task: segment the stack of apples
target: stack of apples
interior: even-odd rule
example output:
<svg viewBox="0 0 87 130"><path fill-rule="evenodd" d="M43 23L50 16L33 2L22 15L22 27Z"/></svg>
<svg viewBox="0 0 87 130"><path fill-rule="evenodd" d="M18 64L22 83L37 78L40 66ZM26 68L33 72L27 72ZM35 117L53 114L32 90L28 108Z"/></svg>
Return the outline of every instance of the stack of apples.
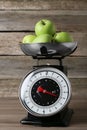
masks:
<svg viewBox="0 0 87 130"><path fill-rule="evenodd" d="M73 42L73 39L71 35L67 32L56 32L56 28L54 24L51 20L45 19L43 19L39 21L35 24L35 34L33 34L25 35L22 40L22 43L26 44L27 42L27 44L42 43L62 43L67 42L65 43L69 42Z"/></svg>

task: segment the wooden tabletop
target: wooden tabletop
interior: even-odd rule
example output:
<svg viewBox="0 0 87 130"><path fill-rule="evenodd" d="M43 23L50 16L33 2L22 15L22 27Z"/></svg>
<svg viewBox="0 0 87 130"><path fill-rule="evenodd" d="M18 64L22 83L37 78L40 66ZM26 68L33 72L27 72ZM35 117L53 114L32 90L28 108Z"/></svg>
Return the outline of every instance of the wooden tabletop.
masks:
<svg viewBox="0 0 87 130"><path fill-rule="evenodd" d="M70 126L66 127L45 127L30 125L24 125L20 124L20 120L26 116L27 114L23 107L22 107L18 98L0 98L0 130L35 130L33 129L38 130L50 130L48 129L55 130L65 129L70 130L87 130L87 101L82 99L78 100L80 99L75 99L73 98L70 103L69 107L74 109L74 113L71 121Z"/></svg>

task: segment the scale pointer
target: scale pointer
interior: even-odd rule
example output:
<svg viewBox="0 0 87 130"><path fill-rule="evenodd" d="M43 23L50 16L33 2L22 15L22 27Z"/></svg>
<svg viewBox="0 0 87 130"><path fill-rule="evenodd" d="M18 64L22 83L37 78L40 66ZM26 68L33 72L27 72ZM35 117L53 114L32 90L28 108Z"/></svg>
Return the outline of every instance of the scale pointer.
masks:
<svg viewBox="0 0 87 130"><path fill-rule="evenodd" d="M50 95L56 97L57 97L57 95L50 92L44 89L40 86L37 88L37 92L39 92Z"/></svg>

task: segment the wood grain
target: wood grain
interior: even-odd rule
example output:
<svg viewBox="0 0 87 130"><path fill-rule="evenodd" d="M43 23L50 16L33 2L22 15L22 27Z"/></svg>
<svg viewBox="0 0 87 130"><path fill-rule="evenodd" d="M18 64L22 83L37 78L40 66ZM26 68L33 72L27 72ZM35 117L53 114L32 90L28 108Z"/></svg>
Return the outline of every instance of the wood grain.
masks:
<svg viewBox="0 0 87 130"><path fill-rule="evenodd" d="M87 100L82 100L84 99L79 100L78 98L74 100L75 99L72 99L69 106L74 109L74 114L73 116L69 127L44 127L36 126L38 127L31 125L22 125L20 124L20 120L26 116L26 112L21 105L18 98L0 98L0 130L11 130L9 129L16 130L35 130L33 129L38 130L58 130L62 129L73 130L86 130L87 126Z"/></svg>
<svg viewBox="0 0 87 130"><path fill-rule="evenodd" d="M64 60L64 64L68 66L68 75L70 79L71 83L73 87L73 93L74 97L80 94L85 98L87 97L85 92L87 91L86 89L87 83L86 85L87 71L87 57L86 59L87 53L87 49L86 45L87 39L87 17L86 2L85 0L81 1L74 1L70 0L68 3L66 0L60 1L55 0L53 1L48 0L48 1L27 1L21 1L21 2L18 0L14 1L8 0L1 0L0 3L0 10L1 8L0 15L0 23L1 21L0 28L0 32L1 30L0 37L0 88L0 97L17 97L18 95L18 87L20 83L22 77L31 69L32 65L36 64L36 61L35 61L31 59L33 58L24 56L24 55L20 49L19 44L19 43L22 39L24 35L32 33L34 33L34 26L37 21L42 18L48 18L51 20L53 20L56 25L57 31L69 31L74 38L78 43L78 48L74 54L72 56L74 57L69 57ZM77 91L76 91L79 87L81 89ZM49 61L50 64L54 61ZM58 63L55 60L54 64ZM41 64L45 63L44 62L41 61ZM78 2L78 4L74 3Z"/></svg>
<svg viewBox="0 0 87 130"><path fill-rule="evenodd" d="M27 73L30 71L31 71L33 65L37 65L37 60L33 60L31 57L27 56L1 56L0 59L0 97L17 97L18 95L18 91L20 83L22 79L25 75ZM63 62L66 67L67 65L68 69L68 76L71 82L74 97L80 94L85 98L87 98L87 93L86 95L87 89L87 81L86 83L87 77L87 58L85 57L66 57ZM53 61L49 60L42 60L38 63L41 65L42 64L51 63L49 64L55 63L53 64L58 64L58 61L54 60Z"/></svg>
<svg viewBox="0 0 87 130"><path fill-rule="evenodd" d="M65 11L54 10L48 11L50 10L45 11L41 10L42 11L36 11L32 10L34 11L0 11L0 31L34 31L34 27L37 21L39 21L41 19L45 18L51 20L55 23L57 30L58 31L62 31L77 32L81 31L79 32L86 32L87 30L87 11L83 12L85 11L76 11L78 12L70 11L71 10Z"/></svg>
<svg viewBox="0 0 87 130"><path fill-rule="evenodd" d="M1 56L0 59L0 79L9 79L16 78L16 79L18 78L19 79L23 77L26 73L30 71L33 65L37 65L37 63L35 59L34 61L31 57L25 56ZM64 61L64 65L68 67L68 76L71 78L87 78L87 58L85 57L67 57ZM54 60L53 61L47 60L42 60L44 61L40 61L40 65L42 65L48 63L53 64L51 63L55 64L58 64L58 61Z"/></svg>
<svg viewBox="0 0 87 130"><path fill-rule="evenodd" d="M4 33L0 33L0 55L24 55L21 49L20 50L19 42L22 41L23 37L26 35L30 34L34 34L34 32L25 32L27 33L21 32L2 32ZM75 32L71 33L70 31L70 35L73 37L74 41L78 43L78 47L76 51L73 53L73 56L87 56L87 32L83 33L84 32Z"/></svg>
<svg viewBox="0 0 87 130"><path fill-rule="evenodd" d="M10 79L12 78L8 79L0 79L0 98L8 97L12 98L13 97L18 97L19 96L18 91L19 93L19 88L21 81L22 83L22 78L18 79L14 78L16 79ZM72 98L75 99L78 97L80 99L84 98L82 99L87 100L87 81L86 83L87 79L87 78L69 78L70 82L71 82L72 92Z"/></svg>
<svg viewBox="0 0 87 130"><path fill-rule="evenodd" d="M25 75L27 73L30 71L31 71L33 65L37 65L37 61L32 59L31 57L27 56L1 56L0 59L0 97L17 97L18 95L18 91L20 84L20 83L22 79ZM78 95L79 98L79 93L82 97L87 98L87 84L86 79L87 81L87 58L85 57L66 57L63 62L66 67L67 65L68 69L68 76L70 80L72 86L73 94L74 98ZM51 63L49 64L55 63L53 64L58 64L58 61L54 60L53 61L49 60L42 60L38 63L41 65L42 64Z"/></svg>
<svg viewBox="0 0 87 130"><path fill-rule="evenodd" d="M22 9L29 10L53 10L51 9L57 10L61 10L59 9L63 10L67 10L67 8L70 10L86 10L87 8L87 1L85 0L73 0L75 1L71 0L66 1L68 0L61 0L63 1L59 0L52 0L54 1L50 0L45 0L47 1L43 0L25 0L19 1L21 0L14 0L16 1L12 0L0 0L0 9L5 10L9 9L12 10L22 10L20 9L24 10Z"/></svg>
<svg viewBox="0 0 87 130"><path fill-rule="evenodd" d="M62 129L73 130L87 130L87 0L33 0L0 0L0 130L34 130L58 130ZM37 61L32 59L31 57L27 56L24 55L19 46L19 43L26 34L29 34L34 33L34 27L37 21L38 21L43 18L44 18L52 20L55 24L57 29L56 30L57 32L62 31L67 31L73 36L74 40L78 42L78 47L76 51L70 56L64 59L63 64L68 67L68 77L71 83L72 89L72 97L69 106L70 107L74 109L74 113L70 126L66 128L54 127L48 127L30 126L22 125L20 124L20 120L25 117L26 113L26 112L21 105L19 100L18 97L18 92L21 80L25 75L27 73L32 69L32 66L37 64ZM40 64L44 64L48 63L53 64L58 64L58 61L49 61L45 60L47 61L42 60L44 61L40 61Z"/></svg>

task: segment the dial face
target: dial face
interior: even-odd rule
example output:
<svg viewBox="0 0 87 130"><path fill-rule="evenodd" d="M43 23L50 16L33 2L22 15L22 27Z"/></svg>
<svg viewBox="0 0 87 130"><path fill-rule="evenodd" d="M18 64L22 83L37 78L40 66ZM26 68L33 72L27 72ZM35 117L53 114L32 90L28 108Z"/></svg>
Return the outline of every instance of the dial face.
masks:
<svg viewBox="0 0 87 130"><path fill-rule="evenodd" d="M31 92L32 99L34 100L36 104L43 106L48 106L54 104L58 99L60 94L60 90L59 85L53 80L48 78L44 78L39 80L33 85Z"/></svg>
<svg viewBox="0 0 87 130"><path fill-rule="evenodd" d="M67 78L64 73L57 69L55 68L47 67L45 68L41 68L37 69L26 75L20 87L20 99L24 107L25 108L26 108L28 112L35 116L50 116L55 114L61 111L67 104L68 103L71 96L71 89L69 80Z"/></svg>

